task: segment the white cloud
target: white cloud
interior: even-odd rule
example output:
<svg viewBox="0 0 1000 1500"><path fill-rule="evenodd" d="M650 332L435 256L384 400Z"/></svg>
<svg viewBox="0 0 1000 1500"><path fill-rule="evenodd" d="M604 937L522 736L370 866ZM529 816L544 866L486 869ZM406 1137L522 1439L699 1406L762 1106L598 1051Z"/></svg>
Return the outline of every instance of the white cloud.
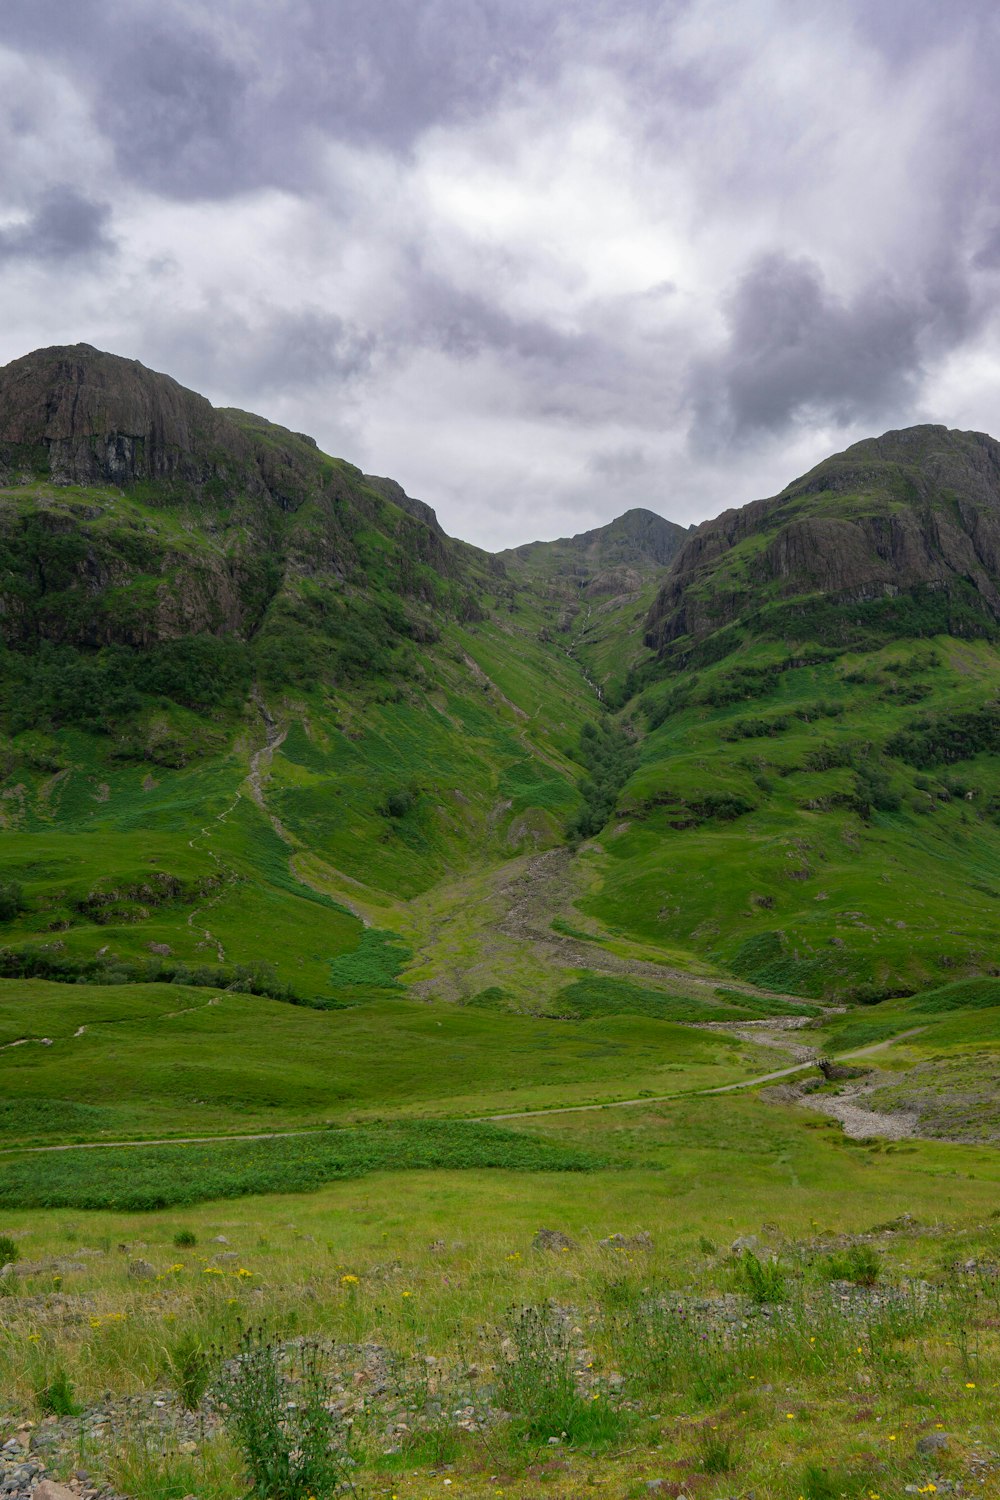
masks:
<svg viewBox="0 0 1000 1500"><path fill-rule="evenodd" d="M994 427L1000 375L993 316L1000 284L983 248L998 237L997 16L974 0L954 0L948 28L890 5L876 28L864 1L806 8L787 0L635 0L569 13L560 5L441 0L416 12L390 4L395 28L372 29L357 8L299 0L210 8L205 0L136 0L129 27L89 2L63 35L58 0L8 0L0 145L6 165L0 229L38 221L48 191L70 184L82 205L110 203L115 254L72 270L26 256L27 236L0 279L0 359L46 344L84 339L165 369L218 402L259 409L437 505L448 530L494 547L587 528L639 503L686 522L774 490L832 450L882 427L917 419ZM161 67L141 18L170 24L173 67L191 50L192 70L179 93ZM116 76L131 80L113 109L107 91ZM643 455L634 465L594 462L599 455Z"/></svg>

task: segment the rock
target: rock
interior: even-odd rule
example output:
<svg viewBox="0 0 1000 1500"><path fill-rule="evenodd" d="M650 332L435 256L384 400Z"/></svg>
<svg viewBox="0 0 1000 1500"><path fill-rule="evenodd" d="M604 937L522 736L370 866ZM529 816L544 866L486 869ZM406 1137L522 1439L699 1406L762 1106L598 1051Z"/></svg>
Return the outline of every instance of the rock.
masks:
<svg viewBox="0 0 1000 1500"><path fill-rule="evenodd" d="M167 957L172 955L173 950L169 944L156 942L150 942L148 945L149 951L157 955Z"/></svg>
<svg viewBox="0 0 1000 1500"><path fill-rule="evenodd" d="M228 1238L222 1234L213 1237L212 1243L227 1245L229 1244Z"/></svg>
<svg viewBox="0 0 1000 1500"><path fill-rule="evenodd" d="M759 1245L759 1238L755 1235L740 1236L732 1243L731 1248L732 1253L739 1254L749 1251L756 1251Z"/></svg>
<svg viewBox="0 0 1000 1500"><path fill-rule="evenodd" d="M155 1268L146 1260L140 1258L129 1262L127 1272L129 1278L138 1280L155 1278L156 1274Z"/></svg>
<svg viewBox="0 0 1000 1500"><path fill-rule="evenodd" d="M614 1250L637 1250L650 1251L653 1247L653 1241L651 1235L645 1231L640 1231L630 1237L616 1232L609 1237L598 1241L599 1248Z"/></svg>
<svg viewBox="0 0 1000 1500"><path fill-rule="evenodd" d="M33 1492L33 1500L77 1500L74 1492L67 1487L52 1480L43 1479L36 1486Z"/></svg>
<svg viewBox="0 0 1000 1500"><path fill-rule="evenodd" d="M238 1252L226 1251L220 1253L213 1257L213 1263L226 1263L238 1261L240 1257Z"/></svg>
<svg viewBox="0 0 1000 1500"><path fill-rule="evenodd" d="M8 1276L16 1273L16 1265L12 1262L7 1262L0 1270L0 1277L6 1278Z"/></svg>
<svg viewBox="0 0 1000 1500"><path fill-rule="evenodd" d="M578 1249L577 1242L561 1231L543 1228L536 1233L533 1242L533 1248L541 1250L566 1251Z"/></svg>
<svg viewBox="0 0 1000 1500"><path fill-rule="evenodd" d="M922 1456L932 1456L947 1449L951 1441L951 1435L944 1432L933 1432L924 1435L916 1443L916 1452Z"/></svg>

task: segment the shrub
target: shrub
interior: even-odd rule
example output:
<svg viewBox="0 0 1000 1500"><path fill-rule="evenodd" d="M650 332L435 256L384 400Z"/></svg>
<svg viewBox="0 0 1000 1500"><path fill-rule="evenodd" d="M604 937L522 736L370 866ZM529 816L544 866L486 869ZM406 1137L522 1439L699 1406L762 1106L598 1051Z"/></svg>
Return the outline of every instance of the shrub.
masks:
<svg viewBox="0 0 1000 1500"><path fill-rule="evenodd" d="M632 1418L603 1399L588 1400L576 1390L573 1355L567 1323L549 1308L527 1307L511 1311L501 1332L501 1347L497 1361L497 1401L512 1417L512 1432L518 1439L544 1441L555 1436L589 1448L610 1447L620 1440L632 1425Z"/></svg>
<svg viewBox="0 0 1000 1500"><path fill-rule="evenodd" d="M14 879L2 878L0 882L0 921L12 921L23 907L23 889L20 883Z"/></svg>
<svg viewBox="0 0 1000 1500"><path fill-rule="evenodd" d="M0 1265L12 1264L18 1260L20 1253L16 1241L9 1235L0 1233Z"/></svg>
<svg viewBox="0 0 1000 1500"><path fill-rule="evenodd" d="M43 1364L36 1372L33 1382L33 1393L40 1413L47 1416L64 1417L78 1414L79 1408L74 1397L74 1386L63 1364L51 1366Z"/></svg>
<svg viewBox="0 0 1000 1500"><path fill-rule="evenodd" d="M297 1364L293 1369L281 1348L260 1329L248 1329L241 1335L237 1356L219 1386L227 1426L243 1458L247 1477L258 1500L304 1500L311 1496L330 1496L347 1478L353 1462L348 1451L348 1432L337 1413L328 1409L332 1395L323 1371L318 1345L304 1342L297 1351ZM288 1375L296 1379L295 1404L288 1402Z"/></svg>
<svg viewBox="0 0 1000 1500"><path fill-rule="evenodd" d="M880 1278L882 1270L882 1260L873 1246L865 1244L851 1245L844 1253L830 1255L828 1263L830 1279L847 1281L863 1286L874 1286Z"/></svg>
<svg viewBox="0 0 1000 1500"><path fill-rule="evenodd" d="M414 790L404 788L389 792L379 810L383 816L397 819L405 817L413 808L417 802L419 794Z"/></svg>
<svg viewBox="0 0 1000 1500"><path fill-rule="evenodd" d="M197 1239L194 1233L188 1229L184 1228L177 1231L173 1237L173 1243L176 1248L193 1248L197 1243Z"/></svg>
<svg viewBox="0 0 1000 1500"><path fill-rule="evenodd" d="M743 1252L737 1264L737 1283L755 1305L765 1305L781 1302L785 1295L785 1275L776 1261L761 1261L751 1250Z"/></svg>
<svg viewBox="0 0 1000 1500"><path fill-rule="evenodd" d="M197 1410L211 1380L213 1361L212 1357L195 1332L189 1330L183 1333L169 1346L164 1350L166 1370L185 1410L193 1412Z"/></svg>

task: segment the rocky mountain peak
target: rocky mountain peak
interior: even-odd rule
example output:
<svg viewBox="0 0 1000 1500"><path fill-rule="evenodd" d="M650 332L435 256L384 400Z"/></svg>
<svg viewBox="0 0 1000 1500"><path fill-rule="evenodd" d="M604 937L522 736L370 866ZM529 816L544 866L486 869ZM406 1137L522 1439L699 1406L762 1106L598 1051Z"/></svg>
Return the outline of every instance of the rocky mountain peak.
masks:
<svg viewBox="0 0 1000 1500"><path fill-rule="evenodd" d="M137 361L102 352L86 344L40 349L0 369L0 473L15 477L20 470L45 471L54 482L82 484L109 483L120 485L144 479L180 479L197 482L210 478L221 469L246 469L252 464L252 449L245 436L206 400L169 377L150 370Z"/></svg>

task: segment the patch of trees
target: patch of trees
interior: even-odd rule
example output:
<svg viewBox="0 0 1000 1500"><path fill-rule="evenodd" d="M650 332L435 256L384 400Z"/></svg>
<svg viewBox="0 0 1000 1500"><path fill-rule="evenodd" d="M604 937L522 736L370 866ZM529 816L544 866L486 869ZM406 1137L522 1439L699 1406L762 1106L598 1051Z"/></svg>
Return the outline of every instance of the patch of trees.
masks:
<svg viewBox="0 0 1000 1500"><path fill-rule="evenodd" d="M926 638L948 634L959 637L995 639L1000 632L978 592L971 583L955 582L948 589L920 586L893 596L873 600L853 601L824 597L780 605L751 622L772 637L806 639L843 650L875 650L898 638Z"/></svg>
<svg viewBox="0 0 1000 1500"><path fill-rule="evenodd" d="M618 724L608 721L601 723L586 722L582 728L576 757L590 774L578 785L585 804L568 825L567 835L571 840L593 837L603 829L615 810L619 793L635 770L638 760L638 751L629 733Z"/></svg>
<svg viewBox="0 0 1000 1500"><path fill-rule="evenodd" d="M245 644L202 634L159 643L144 649L115 645L92 652L44 641L31 650L0 649L0 686L4 726L14 734L30 729L53 730L70 727L96 732L110 732L152 700L165 699L201 713L241 703L249 690L253 669Z"/></svg>
<svg viewBox="0 0 1000 1500"><path fill-rule="evenodd" d="M397 648L421 633L399 600L345 599L336 595L319 592L295 599L283 599L270 612L266 623L254 642L254 656L262 680L273 686L293 685L308 689L324 681L335 685L356 683L397 672L404 666Z"/></svg>
<svg viewBox="0 0 1000 1500"><path fill-rule="evenodd" d="M755 717L738 719L720 729L720 737L729 743L745 739L777 736L791 728L794 722L812 723L822 718L841 717L844 712L844 704L834 701L819 700L813 703L801 705L782 714L769 717Z"/></svg>
<svg viewBox="0 0 1000 1500"><path fill-rule="evenodd" d="M944 713L914 720L886 743L886 753L895 756L920 769L969 759L984 751L995 751L1000 743L1000 704L991 703L976 709Z"/></svg>
<svg viewBox="0 0 1000 1500"><path fill-rule="evenodd" d="M0 878L0 922L8 922L13 920L24 907L23 888L19 882L11 878Z"/></svg>

